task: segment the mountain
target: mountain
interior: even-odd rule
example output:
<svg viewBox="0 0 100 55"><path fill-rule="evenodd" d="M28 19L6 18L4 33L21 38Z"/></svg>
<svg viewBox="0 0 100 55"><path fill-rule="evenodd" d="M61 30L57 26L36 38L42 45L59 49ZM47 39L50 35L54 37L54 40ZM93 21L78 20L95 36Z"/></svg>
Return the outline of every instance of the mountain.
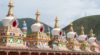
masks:
<svg viewBox="0 0 100 55"><path fill-rule="evenodd" d="M85 34L89 34L90 29L92 28L94 30L94 34L95 34L98 40L100 40L100 15L95 15L93 16L89 16L80 18L74 21L73 22L74 31L76 31L79 35L80 33L80 26L82 26L82 24L85 28ZM69 25L63 28L63 31L64 29L67 33L68 32L69 26Z"/></svg>
<svg viewBox="0 0 100 55"><path fill-rule="evenodd" d="M22 28L23 20L25 20L27 24L28 32L28 34L31 34L32 33L31 29L31 25L37 21L31 18L25 18L21 19L23 18L19 18L17 19L19 23L19 26L17 27ZM46 24L42 22L40 23L44 24L45 32L48 32L48 28L50 28L51 31L52 27L51 27ZM2 22L0 20L0 26L2 26Z"/></svg>

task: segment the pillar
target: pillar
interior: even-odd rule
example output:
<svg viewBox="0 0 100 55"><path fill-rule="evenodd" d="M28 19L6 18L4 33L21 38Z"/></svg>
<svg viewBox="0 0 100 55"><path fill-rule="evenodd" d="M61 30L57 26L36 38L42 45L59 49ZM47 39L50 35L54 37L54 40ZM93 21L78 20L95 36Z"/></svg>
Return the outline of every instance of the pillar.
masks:
<svg viewBox="0 0 100 55"><path fill-rule="evenodd" d="M29 55L31 55L31 52L29 52Z"/></svg>
<svg viewBox="0 0 100 55"><path fill-rule="evenodd" d="M8 55L9 51L6 51L7 55Z"/></svg>

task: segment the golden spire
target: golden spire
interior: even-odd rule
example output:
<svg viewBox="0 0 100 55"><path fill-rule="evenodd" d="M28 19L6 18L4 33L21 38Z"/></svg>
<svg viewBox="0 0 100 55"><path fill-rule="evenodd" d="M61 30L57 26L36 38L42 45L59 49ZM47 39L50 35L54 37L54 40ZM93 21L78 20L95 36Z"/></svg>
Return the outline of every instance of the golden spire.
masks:
<svg viewBox="0 0 100 55"><path fill-rule="evenodd" d="M40 13L38 9L37 10L37 11L35 15L36 15L36 22L39 22L40 18Z"/></svg>
<svg viewBox="0 0 100 55"><path fill-rule="evenodd" d="M58 17L56 16L55 20L55 24L54 28L58 28Z"/></svg>
<svg viewBox="0 0 100 55"><path fill-rule="evenodd" d="M14 8L13 4L13 0L10 0L9 3L8 7L9 7L8 13L7 16L14 16L13 11L13 6Z"/></svg>
<svg viewBox="0 0 100 55"><path fill-rule="evenodd" d="M69 31L74 31L73 28L73 22L72 24L71 22Z"/></svg>
<svg viewBox="0 0 100 55"><path fill-rule="evenodd" d="M89 34L90 34L91 37L94 36L93 31L93 29L91 29Z"/></svg>
<svg viewBox="0 0 100 55"><path fill-rule="evenodd" d="M84 35L84 28L85 27L81 26L81 33L79 34Z"/></svg>
<svg viewBox="0 0 100 55"><path fill-rule="evenodd" d="M26 23L25 19L24 18L23 23Z"/></svg>

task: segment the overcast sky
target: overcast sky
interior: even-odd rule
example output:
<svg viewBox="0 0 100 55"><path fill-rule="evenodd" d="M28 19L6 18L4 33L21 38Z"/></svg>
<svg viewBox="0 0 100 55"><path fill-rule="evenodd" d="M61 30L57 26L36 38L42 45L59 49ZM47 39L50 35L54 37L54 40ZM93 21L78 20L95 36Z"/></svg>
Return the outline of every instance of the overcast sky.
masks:
<svg viewBox="0 0 100 55"><path fill-rule="evenodd" d="M53 27L55 16L58 16L59 20L59 25L61 28L66 26L73 21L81 17L93 15L99 15L100 13L100 0L14 0L14 15L19 18L23 18L28 17L35 18L35 13L38 8L41 14L41 21ZM7 8L8 4L8 0L0 0L0 19L1 19L5 18L7 13L8 7Z"/></svg>

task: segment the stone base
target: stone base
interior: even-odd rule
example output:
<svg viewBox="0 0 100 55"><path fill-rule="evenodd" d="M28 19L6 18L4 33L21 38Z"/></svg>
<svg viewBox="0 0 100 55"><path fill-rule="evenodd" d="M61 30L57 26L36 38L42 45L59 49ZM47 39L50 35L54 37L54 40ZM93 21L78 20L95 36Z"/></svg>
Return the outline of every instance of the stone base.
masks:
<svg viewBox="0 0 100 55"><path fill-rule="evenodd" d="M59 50L64 50L69 51L69 49L65 47L59 47L58 46Z"/></svg>
<svg viewBox="0 0 100 55"><path fill-rule="evenodd" d="M26 45L22 44L11 43L7 43L6 46L8 47L19 48L26 48Z"/></svg>
<svg viewBox="0 0 100 55"><path fill-rule="evenodd" d="M79 51L80 53L81 50L79 46L74 46L74 51Z"/></svg>

